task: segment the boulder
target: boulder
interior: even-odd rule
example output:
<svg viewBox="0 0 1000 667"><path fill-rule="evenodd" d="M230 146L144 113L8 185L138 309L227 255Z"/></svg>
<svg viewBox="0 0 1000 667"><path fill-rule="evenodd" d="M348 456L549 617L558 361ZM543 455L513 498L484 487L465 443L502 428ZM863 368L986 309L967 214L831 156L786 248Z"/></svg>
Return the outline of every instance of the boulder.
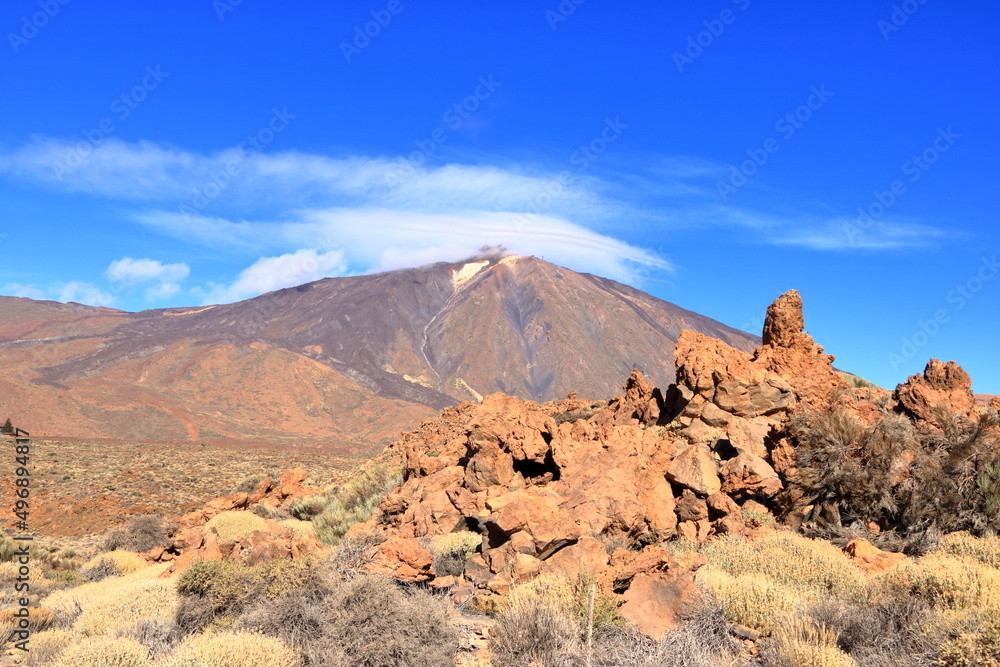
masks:
<svg viewBox="0 0 1000 667"><path fill-rule="evenodd" d="M712 456L711 452L706 446L693 444L683 448L666 469L666 478L676 484L691 490L702 496L708 496L721 490L721 485L715 461Z"/></svg>
<svg viewBox="0 0 1000 667"><path fill-rule="evenodd" d="M864 539L859 538L850 541L844 548L845 552L852 558L857 566L871 574L883 572L893 568L906 560L905 554L882 551Z"/></svg>
<svg viewBox="0 0 1000 667"><path fill-rule="evenodd" d="M722 468L721 475L723 480L721 488L722 492L736 498L773 498L784 488L774 469L763 459L746 452L742 452L736 457L726 462Z"/></svg>
<svg viewBox="0 0 1000 667"><path fill-rule="evenodd" d="M372 547L367 554L369 561L364 568L368 571L384 575L404 582L421 583L434 579L433 556L417 539L392 537L382 544Z"/></svg>
<svg viewBox="0 0 1000 667"><path fill-rule="evenodd" d="M975 416L975 399L971 387L972 382L968 373L952 360L946 363L931 358L922 374L913 375L897 387L893 395L903 412L922 422L941 427L938 410L943 409L951 414L969 418Z"/></svg>
<svg viewBox="0 0 1000 667"><path fill-rule="evenodd" d="M619 609L622 616L634 624L641 632L656 640L662 639L667 633L681 625L683 615L699 601L699 594L693 575L690 571L672 568L666 571L658 571L636 574L623 596L623 602Z"/></svg>

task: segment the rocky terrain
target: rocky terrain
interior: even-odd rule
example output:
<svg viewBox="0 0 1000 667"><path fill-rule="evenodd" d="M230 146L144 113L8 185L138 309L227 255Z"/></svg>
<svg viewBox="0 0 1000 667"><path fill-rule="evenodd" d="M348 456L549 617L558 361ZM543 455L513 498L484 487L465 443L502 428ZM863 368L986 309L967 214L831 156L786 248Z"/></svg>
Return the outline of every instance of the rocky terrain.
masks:
<svg viewBox="0 0 1000 667"><path fill-rule="evenodd" d="M0 296L0 356L0 410L37 437L96 441L244 443L261 441L277 447L322 445L335 453L370 452L444 408L500 391L520 398L545 401L579 390L597 399L612 394L632 368L644 369L650 379L663 387L673 381L673 347L682 329L696 330L748 351L756 345L757 338L613 281L564 269L535 258L490 256L455 264L441 264L374 275L322 280L228 305L133 312Z"/></svg>

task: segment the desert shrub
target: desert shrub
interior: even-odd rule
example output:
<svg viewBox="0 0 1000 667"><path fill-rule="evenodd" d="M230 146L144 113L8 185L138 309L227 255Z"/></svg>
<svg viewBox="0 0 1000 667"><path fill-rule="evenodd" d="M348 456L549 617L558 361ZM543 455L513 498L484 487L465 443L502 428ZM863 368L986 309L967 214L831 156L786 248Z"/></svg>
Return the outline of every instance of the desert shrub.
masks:
<svg viewBox="0 0 1000 667"><path fill-rule="evenodd" d="M306 538L315 536L311 522L292 518L279 521L280 526L290 529L297 538Z"/></svg>
<svg viewBox="0 0 1000 667"><path fill-rule="evenodd" d="M312 494L314 495L305 496L298 498L293 502L289 509L293 517L305 521L310 521L323 512L329 500L328 496L324 494Z"/></svg>
<svg viewBox="0 0 1000 667"><path fill-rule="evenodd" d="M368 554L371 548L384 542L386 538L382 533L374 532L359 532L343 537L335 548L330 561L330 565L333 570L342 573L352 573L358 570L370 560Z"/></svg>
<svg viewBox="0 0 1000 667"><path fill-rule="evenodd" d="M72 570L51 570L44 575L58 587L71 587L81 585L87 581L79 572Z"/></svg>
<svg viewBox="0 0 1000 667"><path fill-rule="evenodd" d="M995 535L989 535L981 537L975 537L963 531L942 536L936 550L944 554L959 557L967 557L972 558L986 565L994 567L1000 567L1000 539Z"/></svg>
<svg viewBox="0 0 1000 667"><path fill-rule="evenodd" d="M923 600L933 608L963 612L971 612L988 617L1000 617L1000 571L968 557L957 557L935 552L917 559L909 559L891 570L876 577L875 581L884 590L897 591L901 594L914 596Z"/></svg>
<svg viewBox="0 0 1000 667"><path fill-rule="evenodd" d="M52 665L65 649L80 640L80 636L72 631L51 629L37 633L32 635L29 645L30 649L25 657L24 666L29 667L42 667Z"/></svg>
<svg viewBox="0 0 1000 667"><path fill-rule="evenodd" d="M300 589L288 591L269 604L259 603L240 618L236 626L281 638L288 646L298 649L307 664L334 667L429 667L453 664L457 645L455 634L442 604L422 590L404 591L389 579L367 575L344 578L331 574Z"/></svg>
<svg viewBox="0 0 1000 667"><path fill-rule="evenodd" d="M994 434L998 416L984 412L970 422L938 410L939 429L924 428L919 431L909 419L900 415L888 415L869 427L854 415L836 407L824 412L802 416L792 421L789 428L797 441L797 472L793 482L803 492L798 507L813 506L810 519L824 529L833 530L856 523L874 522L908 536L935 529L945 533L966 530L978 535L1000 528L1000 518L991 508L1000 505L1000 447ZM905 474L894 468L906 451L914 457Z"/></svg>
<svg viewBox="0 0 1000 667"><path fill-rule="evenodd" d="M464 571L466 561L472 556L482 543L482 538L480 534L468 531L462 531L443 535L432 541L432 550L434 554L433 567L438 576L459 575Z"/></svg>
<svg viewBox="0 0 1000 667"><path fill-rule="evenodd" d="M180 599L176 615L176 623L181 632L189 633L201 630L211 625L224 626L231 624L239 614L257 601L272 601L287 590L301 588L309 577L310 562L287 559L274 559L253 567L249 567L228 561L196 561L179 578L176 585Z"/></svg>
<svg viewBox="0 0 1000 667"><path fill-rule="evenodd" d="M865 595L867 590L866 576L842 550L826 541L807 538L787 530L778 530L753 541L727 536L711 541L701 549L707 560L705 572L719 571L738 577L751 575L765 577L782 586L800 590L809 595L828 593L838 597L849 598Z"/></svg>
<svg viewBox="0 0 1000 667"><path fill-rule="evenodd" d="M819 601L820 597L818 592L779 583L766 575L756 573L733 576L721 570L703 570L696 577L698 584L719 600L729 620L752 628L766 634L772 633L784 619L800 612L807 607Z"/></svg>
<svg viewBox="0 0 1000 667"><path fill-rule="evenodd" d="M53 621L56 627L66 627L71 625L77 631L87 630L95 634L103 633L110 629L148 618L169 622L177 603L172 581L158 577L168 566L162 565L149 567L129 575L84 584L74 588L55 591L41 601L41 605L51 610L54 615Z"/></svg>
<svg viewBox="0 0 1000 667"><path fill-rule="evenodd" d="M29 612L28 621L28 631L34 633L44 630L51 626L53 621L53 615L52 611L44 607L34 606L28 607ZM15 615L21 608L10 607L0 611L0 637L5 639L9 636L11 632L18 628L19 620Z"/></svg>
<svg viewBox="0 0 1000 667"><path fill-rule="evenodd" d="M145 568L147 564L143 558L132 552L118 550L98 555L87 563L81 573L84 578L90 581L98 581L110 576L123 576L135 573Z"/></svg>
<svg viewBox="0 0 1000 667"><path fill-rule="evenodd" d="M176 626L173 620L166 621L159 619L143 619L120 628L115 632L115 636L135 640L144 646L152 657L166 654L175 646L177 637Z"/></svg>
<svg viewBox="0 0 1000 667"><path fill-rule="evenodd" d="M190 637L173 652L159 662L159 667L291 667L296 663L297 655L277 638L244 632L200 634Z"/></svg>
<svg viewBox="0 0 1000 667"><path fill-rule="evenodd" d="M837 647L837 633L817 623L809 618L797 618L779 626L770 640L765 644L765 648L762 652L762 662L765 667L857 667L857 663Z"/></svg>
<svg viewBox="0 0 1000 667"><path fill-rule="evenodd" d="M205 526L205 531L212 531L216 533L220 542L232 542L240 538L246 537L255 532L267 530L266 520L253 513L244 511L225 511L217 515L207 522Z"/></svg>
<svg viewBox="0 0 1000 667"><path fill-rule="evenodd" d="M743 646L732 634L730 624L717 600L709 595L704 597L702 605L688 611L681 626L670 632L661 640L655 641L645 636L634 627L627 625L606 626L596 637L595 649L592 664L604 667L737 667L749 664L740 658Z"/></svg>
<svg viewBox="0 0 1000 667"><path fill-rule="evenodd" d="M336 545L351 526L365 521L375 514L382 499L389 491L399 486L402 480L401 472L397 469L391 469L376 467L361 473L328 495L323 510L313 520L315 532L321 541L329 545Z"/></svg>
<svg viewBox="0 0 1000 667"><path fill-rule="evenodd" d="M168 533L173 531L177 527L164 521L163 517L158 515L134 515L129 519L124 527L111 532L105 540L104 549L108 551L123 550L137 552L144 552L158 546L165 546L169 545Z"/></svg>
<svg viewBox="0 0 1000 667"><path fill-rule="evenodd" d="M966 633L949 641L942 646L937 659L936 665L940 667L1000 667L1000 630L994 627L978 633Z"/></svg>
<svg viewBox="0 0 1000 667"><path fill-rule="evenodd" d="M55 663L55 667L144 667L150 663L147 649L134 640L125 638L105 637L89 637L69 646L63 650Z"/></svg>
<svg viewBox="0 0 1000 667"><path fill-rule="evenodd" d="M496 615L495 657L499 659L499 664L535 664L546 667L562 664L582 654L583 648L580 636L580 627L572 612L572 592L567 582L556 582L556 586L547 595L544 586L530 587L524 586L516 588L501 605Z"/></svg>

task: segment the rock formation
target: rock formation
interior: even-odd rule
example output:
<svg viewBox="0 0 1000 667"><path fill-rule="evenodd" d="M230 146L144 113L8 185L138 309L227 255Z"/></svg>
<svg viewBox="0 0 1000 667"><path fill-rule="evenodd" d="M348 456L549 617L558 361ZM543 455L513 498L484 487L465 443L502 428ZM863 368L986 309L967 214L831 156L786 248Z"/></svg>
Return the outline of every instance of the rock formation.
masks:
<svg viewBox="0 0 1000 667"><path fill-rule="evenodd" d="M949 413L969 417L974 415L976 402L971 388L972 382L968 373L953 361L945 363L933 358L926 366L923 373L909 377L905 383L899 385L893 395L898 402L901 411L918 420L930 424L939 424L939 410L943 409Z"/></svg>

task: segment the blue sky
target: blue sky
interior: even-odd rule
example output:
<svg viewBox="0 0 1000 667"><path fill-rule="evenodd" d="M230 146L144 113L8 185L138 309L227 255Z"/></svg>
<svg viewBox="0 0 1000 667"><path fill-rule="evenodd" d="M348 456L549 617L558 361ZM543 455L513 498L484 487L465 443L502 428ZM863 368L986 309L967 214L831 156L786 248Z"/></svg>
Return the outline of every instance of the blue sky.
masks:
<svg viewBox="0 0 1000 667"><path fill-rule="evenodd" d="M206 0L131 4L17 0L0 9L4 43L0 48L0 248L0 294L80 301L131 310L236 300L307 280L462 258L487 243L614 278L739 328L759 332L765 305L790 287L804 293L808 329L845 368L890 388L934 357L956 360L969 370L979 392L1000 393L1000 357L995 351L1000 318L996 179L1000 6L987 1L817 2L726 0L699 3L397 0L279 3L260 0Z"/></svg>

